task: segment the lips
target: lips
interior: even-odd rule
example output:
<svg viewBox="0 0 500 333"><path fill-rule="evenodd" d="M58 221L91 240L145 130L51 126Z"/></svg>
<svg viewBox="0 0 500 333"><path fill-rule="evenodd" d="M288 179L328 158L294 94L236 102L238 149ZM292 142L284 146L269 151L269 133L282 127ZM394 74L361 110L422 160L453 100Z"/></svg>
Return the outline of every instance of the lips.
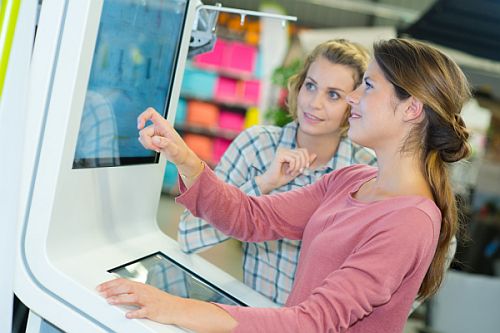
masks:
<svg viewBox="0 0 500 333"><path fill-rule="evenodd" d="M351 111L350 119L351 118L355 118L353 119L361 118L361 115L355 112Z"/></svg>
<svg viewBox="0 0 500 333"><path fill-rule="evenodd" d="M311 114L307 112L305 112L303 113L305 118L313 121L322 121L324 120Z"/></svg>

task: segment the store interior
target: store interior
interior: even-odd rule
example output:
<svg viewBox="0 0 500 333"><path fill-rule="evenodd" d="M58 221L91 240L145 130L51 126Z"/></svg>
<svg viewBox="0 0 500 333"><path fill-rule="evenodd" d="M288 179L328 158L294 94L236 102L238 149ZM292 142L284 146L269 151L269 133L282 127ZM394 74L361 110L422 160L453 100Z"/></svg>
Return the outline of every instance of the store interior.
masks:
<svg viewBox="0 0 500 333"><path fill-rule="evenodd" d="M242 131L257 125L270 125L282 127L292 120L287 109L288 80L301 66L306 55L318 44L330 39L345 38L370 49L374 41L396 37L414 38L432 44L447 54L459 64L471 84L473 98L463 107L462 116L470 132L471 158L450 166L454 192L458 200L461 225L455 257L438 293L425 301L409 315L404 333L494 333L500 331L500 222L500 52L500 3L488 0L217 0L204 0L203 4L217 6L219 2L225 7L297 17L297 21L284 21L243 14L222 12L218 14L214 40L198 50L190 49L184 71L173 125L191 149L211 168L215 168L231 143ZM185 209L174 201L179 194L177 169L172 163L166 163L156 218L160 230L174 240L178 238L178 223ZM230 239L197 254L239 281L243 281L243 250L241 241ZM25 332L28 309L17 298L14 305L13 332ZM134 117L117 119L117 124L136 133ZM83 158L80 165L76 158L72 168L99 168L101 165L86 165ZM61 332L49 323L44 332ZM124 152L131 147L128 143L115 148ZM142 148L133 136L133 149ZM139 59L141 54L135 53L130 59ZM129 69L130 78L137 74ZM107 49L100 56L107 57ZM151 60L147 72L151 72Z"/></svg>

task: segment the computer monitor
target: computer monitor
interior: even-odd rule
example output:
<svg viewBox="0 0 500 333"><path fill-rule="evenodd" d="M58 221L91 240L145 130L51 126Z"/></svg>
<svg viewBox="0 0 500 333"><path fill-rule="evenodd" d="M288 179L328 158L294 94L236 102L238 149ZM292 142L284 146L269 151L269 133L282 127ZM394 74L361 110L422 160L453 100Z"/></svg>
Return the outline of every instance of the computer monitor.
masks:
<svg viewBox="0 0 500 333"><path fill-rule="evenodd" d="M152 0L145 1L131 0L107 0L104 1L80 125L73 163L73 169L103 167L111 167L135 164L157 163L159 158L157 153L143 148L137 139L138 135L136 124L136 117L149 106L153 107L166 117L171 96L171 88L177 74L175 71L182 39L184 23L188 4L188 0L172 0L168 1Z"/></svg>

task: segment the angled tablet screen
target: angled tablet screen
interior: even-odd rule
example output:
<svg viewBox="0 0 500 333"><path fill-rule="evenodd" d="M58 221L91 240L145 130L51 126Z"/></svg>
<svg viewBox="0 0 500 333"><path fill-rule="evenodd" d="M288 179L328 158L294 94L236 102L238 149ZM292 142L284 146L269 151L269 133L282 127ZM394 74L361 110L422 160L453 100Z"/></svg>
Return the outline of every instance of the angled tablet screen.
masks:
<svg viewBox="0 0 500 333"><path fill-rule="evenodd" d="M158 252L148 256L109 270L108 272L116 274L117 276L152 285L173 295L205 301L231 305L237 305L246 306L246 304L221 289L161 252Z"/></svg>

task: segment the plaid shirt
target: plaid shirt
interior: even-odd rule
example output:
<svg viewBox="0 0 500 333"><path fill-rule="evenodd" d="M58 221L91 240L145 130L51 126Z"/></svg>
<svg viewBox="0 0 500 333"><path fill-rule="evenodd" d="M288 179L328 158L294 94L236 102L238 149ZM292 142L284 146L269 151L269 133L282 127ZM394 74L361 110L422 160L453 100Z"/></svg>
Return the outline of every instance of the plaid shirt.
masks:
<svg viewBox="0 0 500 333"><path fill-rule="evenodd" d="M255 177L264 173L270 165L278 148L297 149L296 137L298 126L297 122L291 122L282 128L273 126L255 126L244 131L233 141L223 156L215 171L220 179L239 188L244 192L258 197L261 193L255 181ZM280 305L284 305L292 287L298 261L301 241L283 239L258 243L243 243L244 255L243 265L244 277L244 283ZM376 163L375 155L369 150L353 143L347 138L343 138L340 142L336 153L326 165L316 170L307 170L287 184L274 190L270 194L293 190L312 183L325 174L337 169L354 164L368 164L372 165ZM178 234L178 240L183 251L189 253L197 252L222 242L229 238L201 219L195 217L186 210L181 216Z"/></svg>
<svg viewBox="0 0 500 333"><path fill-rule="evenodd" d="M97 167L101 166L99 158L111 159L104 164L106 166L111 162L116 165L119 165L119 157L120 155L118 143L118 131L113 106L108 97L95 91L89 90L86 96L75 154L75 163L81 163L81 159L89 159L84 166L87 167Z"/></svg>

